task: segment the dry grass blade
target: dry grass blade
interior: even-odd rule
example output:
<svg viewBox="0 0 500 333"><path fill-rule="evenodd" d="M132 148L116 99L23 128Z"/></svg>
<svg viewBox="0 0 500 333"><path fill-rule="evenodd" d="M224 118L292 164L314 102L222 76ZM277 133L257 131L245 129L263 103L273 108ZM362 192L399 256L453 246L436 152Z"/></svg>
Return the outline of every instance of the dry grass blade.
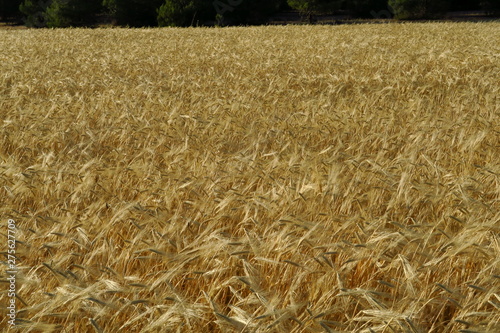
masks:
<svg viewBox="0 0 500 333"><path fill-rule="evenodd" d="M500 22L481 23L412 23L367 25L237 27L225 29L89 29L0 31L0 216L16 220L17 299L19 329L29 332L294 332L498 332L500 300L500 226L500 146L500 57ZM1 316L0 327L7 327L8 316ZM2 273L0 280L7 286L8 273Z"/></svg>

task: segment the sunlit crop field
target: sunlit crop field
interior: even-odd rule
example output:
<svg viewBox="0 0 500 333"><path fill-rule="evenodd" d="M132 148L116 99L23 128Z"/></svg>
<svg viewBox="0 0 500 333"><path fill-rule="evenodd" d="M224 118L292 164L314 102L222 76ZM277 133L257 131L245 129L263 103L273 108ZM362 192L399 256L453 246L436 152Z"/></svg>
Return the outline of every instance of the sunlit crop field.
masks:
<svg viewBox="0 0 500 333"><path fill-rule="evenodd" d="M165 29L25 30L0 31L0 209L2 244L1 332L16 331L8 326L7 219L16 222L16 282L17 332L500 332L500 23L410 23L406 24Z"/></svg>

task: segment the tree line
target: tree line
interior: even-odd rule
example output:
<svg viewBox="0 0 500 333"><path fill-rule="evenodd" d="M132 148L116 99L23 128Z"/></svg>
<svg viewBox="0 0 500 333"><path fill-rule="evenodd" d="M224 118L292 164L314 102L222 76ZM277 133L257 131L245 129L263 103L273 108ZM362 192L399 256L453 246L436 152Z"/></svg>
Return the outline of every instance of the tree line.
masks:
<svg viewBox="0 0 500 333"><path fill-rule="evenodd" d="M441 17L448 11L473 10L484 10L489 14L497 16L500 12L500 0L305 0L0 0L0 20L9 21L19 21L30 27L52 27L93 26L100 22L110 22L119 26L141 27L150 26L176 26L253 25L266 23L273 14L281 11L296 10L309 20L316 15L327 14L334 14L339 12L348 13L354 18L432 19Z"/></svg>

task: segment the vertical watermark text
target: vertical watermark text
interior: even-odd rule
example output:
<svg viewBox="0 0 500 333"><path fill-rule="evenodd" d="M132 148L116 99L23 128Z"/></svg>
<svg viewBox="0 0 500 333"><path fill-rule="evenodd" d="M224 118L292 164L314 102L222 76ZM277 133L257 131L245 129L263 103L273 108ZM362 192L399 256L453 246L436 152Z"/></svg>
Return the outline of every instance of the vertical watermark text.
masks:
<svg viewBox="0 0 500 333"><path fill-rule="evenodd" d="M16 314L17 314L16 299L16 277L17 273L16 250L16 223L12 218L7 221L7 272L6 270L8 285L8 294L7 317L9 318L8 323L11 327L15 326Z"/></svg>

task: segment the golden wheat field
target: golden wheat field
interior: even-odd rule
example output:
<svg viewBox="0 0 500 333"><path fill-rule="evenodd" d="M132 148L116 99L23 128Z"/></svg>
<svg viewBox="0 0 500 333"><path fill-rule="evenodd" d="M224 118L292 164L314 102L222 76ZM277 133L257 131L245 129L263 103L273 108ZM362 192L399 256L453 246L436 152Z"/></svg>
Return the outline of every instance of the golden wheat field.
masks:
<svg viewBox="0 0 500 333"><path fill-rule="evenodd" d="M2 243L1 332L463 332L500 332L500 23L396 23L376 25L300 26L164 29L89 29L0 31L0 208ZM8 219L15 221L16 297L9 297ZM10 327L7 306L14 299L17 308L16 326Z"/></svg>

